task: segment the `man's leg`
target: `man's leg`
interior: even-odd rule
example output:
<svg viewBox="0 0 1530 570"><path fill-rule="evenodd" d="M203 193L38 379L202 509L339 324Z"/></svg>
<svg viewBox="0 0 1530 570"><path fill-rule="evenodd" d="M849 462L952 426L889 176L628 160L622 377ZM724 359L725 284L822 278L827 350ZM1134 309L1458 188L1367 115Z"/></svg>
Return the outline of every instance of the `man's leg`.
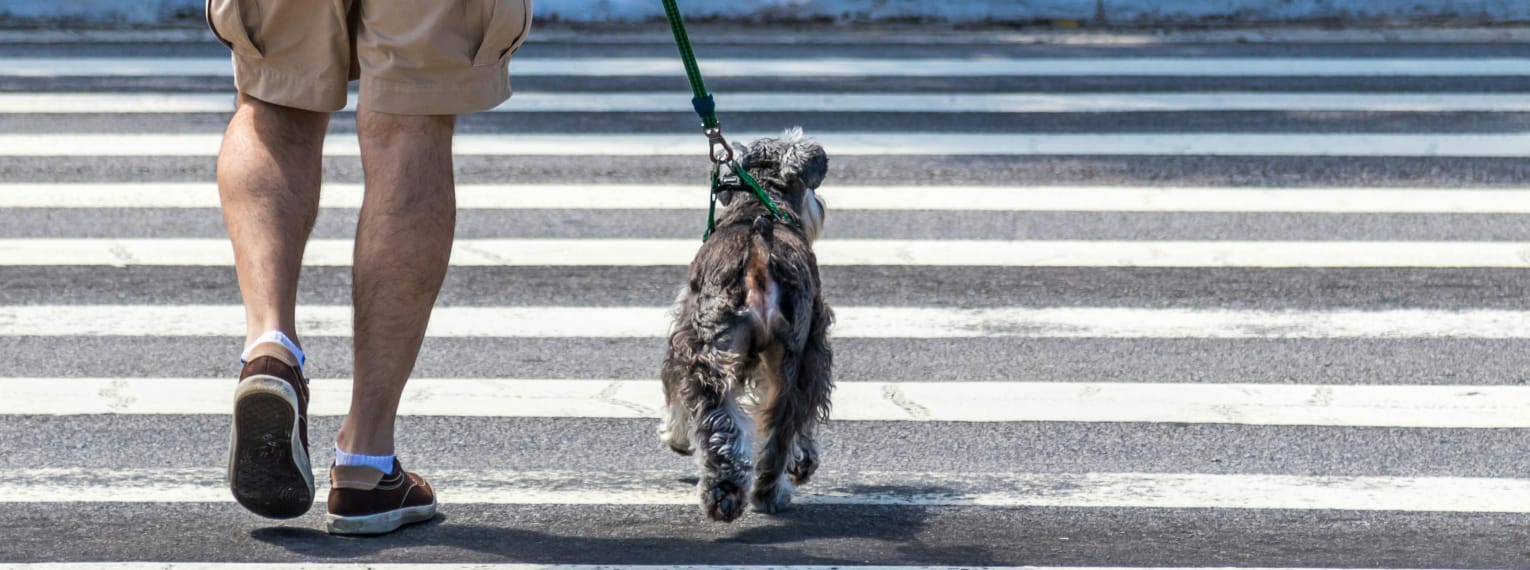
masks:
<svg viewBox="0 0 1530 570"><path fill-rule="evenodd" d="M451 148L455 117L451 115L422 116L389 114L361 109L357 119L366 189L355 241L353 281L355 367L351 407L336 439L340 450L353 454L384 456L394 454L394 422L402 391L416 361L432 308L447 271L455 224L455 200Z"/></svg>
<svg viewBox="0 0 1530 570"><path fill-rule="evenodd" d="M246 362L235 390L228 482L237 501L253 512L273 519L300 516L313 505L314 484L309 459L306 415L308 395L294 324L297 284L305 245L317 215L322 147L329 114L275 105L242 94L220 150L217 175L224 216L234 249L237 275L247 314Z"/></svg>
<svg viewBox="0 0 1530 570"><path fill-rule="evenodd" d="M394 455L395 420L403 388L414 367L434 303L447 271L455 223L455 202L451 150L456 115L495 107L509 97L508 56L523 40L530 21L530 0L486 0L478 2L393 2L385 0L355 0L355 51L360 81L357 123L367 189L355 241L353 280L355 370L350 411L338 434L325 528L335 534L380 534L436 516L435 492L422 476L406 471Z"/></svg>
<svg viewBox="0 0 1530 570"><path fill-rule="evenodd" d="M227 128L219 154L217 177L224 218L234 247L237 276L247 315L247 345L269 331L280 331L296 342L295 317L296 293L303 252L318 213L322 150L329 114L274 105L241 94L236 112ZM280 344L268 343L252 347L253 355L286 353Z"/></svg>

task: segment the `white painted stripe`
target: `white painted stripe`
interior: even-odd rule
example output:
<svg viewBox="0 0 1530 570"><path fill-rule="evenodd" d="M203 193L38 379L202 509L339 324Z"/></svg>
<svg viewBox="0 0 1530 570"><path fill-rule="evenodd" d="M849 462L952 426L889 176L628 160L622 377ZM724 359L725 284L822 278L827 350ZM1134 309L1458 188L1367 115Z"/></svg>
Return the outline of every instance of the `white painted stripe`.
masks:
<svg viewBox="0 0 1530 570"><path fill-rule="evenodd" d="M414 570L421 567L430 570L846 570L842 565L643 565L615 564L588 565L568 564L401 564L321 564L316 562L261 562L260 567L275 570ZM102 570L252 570L252 565L245 562L14 562L14 564L0 564L0 570ZM1346 568L1238 568L1150 567L1084 567L1078 564L1065 567L1051 567L1047 565L936 565L857 565L854 570L1346 570Z"/></svg>
<svg viewBox="0 0 1530 570"><path fill-rule="evenodd" d="M553 564L453 564L449 563L409 564L368 563L364 564L322 563L259 563L259 569L284 570L414 570L423 568L427 570L846 570L846 566L714 565L575 565ZM240 563L89 562L84 563L0 563L0 570L253 570L255 565ZM1207 568L1185 567L1057 567L1035 566L1014 567L994 566L857 566L854 570L1360 570L1336 568L1231 568L1227 567Z"/></svg>
<svg viewBox="0 0 1530 570"><path fill-rule="evenodd" d="M1135 383L935 382L840 382L834 391L833 419L840 421L1166 423L1475 429L1480 428L1530 428L1530 386L1397 386ZM663 402L660 383L651 380L413 379L406 388L399 414L417 416L595 418L660 418ZM232 388L220 379L122 378L0 378L0 415L226 415L232 408ZM313 379L310 414L314 416L343 416L348 410L351 391L349 379Z"/></svg>
<svg viewBox="0 0 1530 570"><path fill-rule="evenodd" d="M1530 99L1518 94L1391 93L1120 93L890 94L848 93L732 93L717 95L719 107L735 112L1048 113L1271 111L1306 112L1530 112ZM234 98L229 94L153 93L5 93L0 94L0 113L19 114L42 113L208 113L232 111ZM693 112L686 97L674 92L592 93L523 92L491 110L495 112ZM357 96L353 93L344 111L355 111Z"/></svg>
<svg viewBox="0 0 1530 570"><path fill-rule="evenodd" d="M273 563L260 563L260 569L285 570L413 570L423 568L430 570L846 570L845 566L719 565L597 565L525 564L467 564L433 563L427 565L413 564ZM198 563L92 562L85 563L0 563L0 570L251 570L253 565L245 563ZM992 566L855 566L855 570L1360 570L1356 569L1251 568L1141 567L1056 567L1034 566L1014 567Z"/></svg>
<svg viewBox="0 0 1530 570"><path fill-rule="evenodd" d="M1159 338L1214 339L1439 338L1530 339L1530 312L1502 310L1271 311L1109 308L1022 308L952 309L836 306L836 323L831 333L838 338ZM206 305L0 305L0 336L196 336L243 337L244 313L240 306ZM654 338L666 336L670 321L669 308L653 307L437 307L432 316L427 334L433 337L543 337ZM301 306L297 313L299 331L306 336L343 337L351 334L351 309L346 306Z"/></svg>
<svg viewBox="0 0 1530 570"><path fill-rule="evenodd" d="M196 113L231 112L234 108L235 96L231 93L212 94L190 93L103 93L0 93L0 113L17 114L52 113L56 114L85 113Z"/></svg>
<svg viewBox="0 0 1530 570"><path fill-rule="evenodd" d="M1078 186L829 186L821 189L832 210L1083 211L1094 212L1189 212L1419 214L1530 214L1530 190L1486 190L1430 188L1182 188ZM559 185L555 184L489 185L458 185L456 202L461 209L535 209L704 210L707 206L705 185ZM210 183L0 183L0 208L219 208L216 185ZM325 208L360 208L362 195L360 184L325 184L320 203Z"/></svg>
<svg viewBox="0 0 1530 570"><path fill-rule="evenodd" d="M793 500L805 504L1094 508L1197 508L1509 513L1530 513L1530 479L1431 477L1356 477L1126 473L1049 474L982 474L886 472L860 472L850 475L822 473ZM444 504L694 505L696 486L675 480L677 471L627 471L613 476L579 471L555 472L431 470L423 473L439 490ZM144 503L232 502L222 469L46 469L0 470L0 503ZM321 473L319 497L325 496L326 478Z"/></svg>
<svg viewBox="0 0 1530 570"><path fill-rule="evenodd" d="M374 563L358 564L330 563L261 563L258 568L276 570L413 570L423 568L430 570L846 570L846 566L715 565L573 565L551 564L467 564L433 563L427 565ZM88 563L0 563L0 570L251 570L253 565L245 563L199 563L125 562L92 562ZM1347 570L1338 568L1259 568L1133 567L1055 567L1035 566L1013 567L991 566L854 566L854 570Z"/></svg>
<svg viewBox="0 0 1530 570"><path fill-rule="evenodd" d="M1135 76L1208 77L1393 76L1530 76L1530 58L1279 58L1144 57L1140 58L1029 58L1025 59L881 58L751 59L703 58L700 70L708 77L858 77L879 76L902 77L1067 76ZM232 70L229 58L64 58L0 57L0 76L25 77L108 76L231 76ZM683 76L684 70L678 57L591 58L552 58L520 57L511 61L511 76Z"/></svg>
<svg viewBox="0 0 1530 570"><path fill-rule="evenodd" d="M1111 156L1126 155L1161 156L1300 156L1521 158L1530 154L1530 134L1153 134L1149 133L1079 134L820 133L813 136L835 156L950 156L973 155L1025 156L1046 155ZM457 155L584 156L705 156L705 139L695 135L500 135L470 134L456 136L453 149ZM214 156L221 142L221 134L0 134L0 156ZM331 156L359 156L359 147L352 137L332 137L326 140L324 152ZM734 133L734 140L748 140L772 133Z"/></svg>
<svg viewBox="0 0 1530 570"><path fill-rule="evenodd" d="M1530 268L1530 242L1464 242L1102 241L894 240L825 240L814 244L820 266L1146 267L1203 268L1387 268ZM550 266L681 266L689 264L701 240L593 239L488 239L456 241L450 264L459 267ZM226 239L0 239L0 266L232 266L232 247ZM352 241L325 239L309 241L304 265L344 267L352 264Z"/></svg>

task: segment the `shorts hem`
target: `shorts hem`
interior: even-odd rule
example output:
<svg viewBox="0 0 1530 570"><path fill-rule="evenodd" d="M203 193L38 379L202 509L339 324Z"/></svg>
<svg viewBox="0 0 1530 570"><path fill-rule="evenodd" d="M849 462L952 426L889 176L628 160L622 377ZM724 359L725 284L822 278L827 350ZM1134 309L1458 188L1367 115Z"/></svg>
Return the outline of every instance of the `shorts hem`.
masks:
<svg viewBox="0 0 1530 570"><path fill-rule="evenodd" d="M323 86L322 73L293 73L273 66L265 60L248 58L235 54L233 58L235 88L241 93L259 100L278 105L316 112L334 112L345 108L347 96L347 80L336 78L329 87Z"/></svg>
<svg viewBox="0 0 1530 570"><path fill-rule="evenodd" d="M403 115L459 115L492 109L511 97L508 69L505 65L431 71L433 81L426 83L406 83L365 76L361 79L359 107L373 111Z"/></svg>

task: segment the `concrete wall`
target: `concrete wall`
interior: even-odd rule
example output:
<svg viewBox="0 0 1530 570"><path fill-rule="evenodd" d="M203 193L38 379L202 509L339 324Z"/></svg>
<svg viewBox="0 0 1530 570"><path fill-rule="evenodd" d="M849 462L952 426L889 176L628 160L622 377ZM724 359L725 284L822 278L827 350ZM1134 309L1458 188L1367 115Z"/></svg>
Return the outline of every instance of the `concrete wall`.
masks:
<svg viewBox="0 0 1530 570"><path fill-rule="evenodd" d="M1321 22L1418 22L1459 21L1490 24L1530 21L1530 0L1102 0L1102 11L1109 22L1119 24L1149 24L1163 22L1204 23Z"/></svg>
<svg viewBox="0 0 1530 570"><path fill-rule="evenodd" d="M24 24L47 23L132 24L143 25L201 20L204 3L198 0L0 0L0 22Z"/></svg>
<svg viewBox="0 0 1530 570"><path fill-rule="evenodd" d="M733 0L724 2L691 0L679 2L687 19L810 20L858 21L926 19L960 22L1030 22L1047 20L1091 18L1095 14L1098 0ZM574 1L544 0L536 5L536 15L570 21L625 21L664 17L660 0L588 0Z"/></svg>
<svg viewBox="0 0 1530 570"><path fill-rule="evenodd" d="M1453 21L1467 23L1530 23L1530 0L735 0L724 2L688 0L680 4L689 19L715 19L745 21L820 20L843 22L924 20L961 23L1027 23L1068 20L1088 25L1183 25L1314 22L1392 23ZM16 25L148 25L198 22L201 18L202 0L0 0L0 23ZM621 22L662 18L660 0L540 0L536 5L536 16L545 20L581 22Z"/></svg>

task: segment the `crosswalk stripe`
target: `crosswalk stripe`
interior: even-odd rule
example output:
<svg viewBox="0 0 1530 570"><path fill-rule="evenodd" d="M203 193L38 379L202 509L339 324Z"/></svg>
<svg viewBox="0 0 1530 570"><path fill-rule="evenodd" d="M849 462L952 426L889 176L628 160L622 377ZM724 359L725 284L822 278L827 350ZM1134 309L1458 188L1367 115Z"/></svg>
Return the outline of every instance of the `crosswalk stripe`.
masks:
<svg viewBox="0 0 1530 570"><path fill-rule="evenodd" d="M1530 242L1423 242L1269 241L913 240L824 240L814 245L820 266L1058 267L1269 268L1530 268ZM455 242L450 265L461 267L548 266L687 266L702 243L698 240L626 239L466 239ZM0 239L0 267L29 266L233 266L232 247L226 239ZM318 238L308 243L304 263L308 266L351 266L353 250L351 240Z"/></svg>
<svg viewBox="0 0 1530 570"><path fill-rule="evenodd" d="M260 568L275 570L410 570L424 568L431 570L844 570L845 566L719 565L597 565L481 563L470 564L433 563L428 565L375 563L356 564L336 563L261 563ZM85 563L0 563L0 570L249 570L251 565L244 563L199 563L90 562ZM1079 566L1059 567L1037 566L938 566L918 565L896 566L858 566L855 570L1233 570L1225 567L1205 568L1179 566L1173 567L1131 567ZM1256 568L1248 567L1237 570L1347 570L1340 568L1314 568L1276 567Z"/></svg>
<svg viewBox="0 0 1530 570"><path fill-rule="evenodd" d="M375 563L356 564L334 563L261 563L259 567L274 570L410 570L424 568L431 570L844 570L844 566L720 565L595 565L479 563L471 564L433 563L428 565ZM92 562L88 563L0 563L0 570L249 570L251 566L245 563L197 563ZM856 570L1233 570L1225 567L1210 568L1186 567L1131 567L1079 566L1059 567L1037 566L938 566L918 565L896 566L858 566ZM1250 567L1237 570L1347 570L1340 568L1308 568L1280 567L1254 568Z"/></svg>
<svg viewBox="0 0 1530 570"><path fill-rule="evenodd" d="M845 566L777 565L600 565L481 563L467 564L433 563L427 565L375 563L356 564L336 563L261 563L259 568L275 570L412 570L422 568L429 570L844 570ZM251 565L246 563L210 563L192 562L170 563L116 562L92 562L88 563L0 563L1 570L251 570ZM1226 567L1204 568L1180 566L1172 567L1131 567L1079 566L1059 567L1037 566L938 566L918 565L896 566L857 566L855 570L1234 570ZM1261 568L1245 567L1236 570L1347 570L1342 568L1319 568L1269 567Z"/></svg>
<svg viewBox="0 0 1530 570"><path fill-rule="evenodd" d="M1450 386L980 382L840 382L833 395L835 421L1161 423L1475 429L1480 428L1530 428L1530 386ZM657 380L495 379L413 379L406 388L399 414L417 416L592 418L659 418L665 400ZM232 390L224 380L181 378L0 378L0 415L94 415L98 414L225 415L232 409ZM344 416L348 410L352 383L348 379L317 379L310 382L312 416Z"/></svg>
<svg viewBox="0 0 1530 570"><path fill-rule="evenodd" d="M1044 113L1194 112L1249 111L1378 112L1530 112L1530 99L1516 94L1449 93L1099 93L1077 94L1026 93L978 94L746 93L719 94L717 104L731 112ZM233 111L232 94L168 93L0 93L0 113L12 114L195 113L219 113ZM521 92L490 112L692 112L687 100L671 92L598 93ZM356 110L356 95L352 92L345 111Z"/></svg>
<svg viewBox="0 0 1530 570"><path fill-rule="evenodd" d="M366 563L362 564L331 563L260 563L259 568L274 570L414 570L422 568L429 570L844 570L845 566L779 565L625 565L608 564L598 565L490 563L458 564L447 563L415 564ZM193 562L162 563L124 562L51 563L0 563L1 570L252 570L252 565L245 563L215 563ZM1037 566L938 566L918 565L896 566L857 566L855 570L1234 570L1226 567L1206 568L1178 566L1174 567L1131 567L1079 566L1059 567ZM1342 568L1307 568L1279 567L1257 568L1247 567L1236 570L1347 570Z"/></svg>
<svg viewBox="0 0 1530 570"><path fill-rule="evenodd" d="M416 564L322 564L318 562L270 562L259 567L274 570L413 570L424 567L430 570L846 570L842 565L782 565L760 564L673 565L659 564L642 565L616 564L584 565L578 564L447 564L440 562L426 565ZM101 570L251 570L251 565L240 562L15 562L15 564L0 564L0 570ZM854 570L1234 570L1226 567L1137 567L1107 567L1100 565L1057 567L1050 565L946 565L857 565ZM1346 570L1341 568L1262 567L1258 568L1238 568L1238 570Z"/></svg>
<svg viewBox="0 0 1530 570"><path fill-rule="evenodd" d="M1435 477L1365 477L1138 473L986 474L861 472L841 483L827 473L799 491L793 502L819 505L971 506L1004 507L1337 510L1356 511L1530 513L1530 479ZM435 470L423 472L440 491L443 504L693 505L698 502L695 486L675 481L675 471L625 471L615 478L583 471L551 472L481 470ZM210 468L158 469L60 469L0 469L0 503L232 503L222 470ZM326 476L319 474L320 496L324 496Z"/></svg>
<svg viewBox="0 0 1530 570"><path fill-rule="evenodd" d="M1530 75L1530 59L1503 57L1465 58L1188 57L970 59L962 58L830 58L802 59L704 58L700 68L707 77L869 77L1105 76L1238 77L1372 77L1463 76L1506 77ZM232 68L228 58L150 58L140 57L100 58L0 57L0 76L25 77L142 77L231 76ZM511 76L682 76L685 70L677 57L552 58L527 56L511 60Z"/></svg>
<svg viewBox="0 0 1530 570"><path fill-rule="evenodd" d="M1107 308L1006 308L964 309L837 306L833 335L840 338L1100 338L1269 339L1402 338L1530 339L1530 312L1507 310L1380 310L1288 311ZM231 305L0 305L0 336L244 336L243 307ZM428 335L443 338L519 337L524 338L654 338L666 336L671 318L666 307L459 307L436 307L431 318ZM351 334L351 310L349 306L316 305L297 308L298 328L307 337L345 337Z"/></svg>
<svg viewBox="0 0 1530 570"><path fill-rule="evenodd" d="M1105 186L843 186L830 184L819 190L834 211L863 210L1033 211L1376 214L1530 214L1530 189L1366 188L1109 187ZM457 204L460 209L527 209L704 210L707 206L705 185L531 184L499 185L465 184L457 186ZM0 183L0 208L219 208L219 199L215 183L140 182L136 183ZM331 183L323 186L320 206L328 208L360 208L362 197L360 184Z"/></svg>
<svg viewBox="0 0 1530 570"><path fill-rule="evenodd" d="M1173 133L1043 134L841 133L809 133L834 156L1037 156L1060 155L1097 156L1139 155L1143 156L1436 157L1519 158L1530 155L1530 134L1264 134L1230 133L1182 134ZM542 134L463 134L453 140L456 155L525 156L705 156L705 140L696 135L642 134L557 135ZM222 140L218 134L0 134L0 156L57 157L70 156L215 157ZM330 156L360 156L359 146L352 137L326 138L324 153ZM735 133L732 140L745 141L778 133Z"/></svg>

